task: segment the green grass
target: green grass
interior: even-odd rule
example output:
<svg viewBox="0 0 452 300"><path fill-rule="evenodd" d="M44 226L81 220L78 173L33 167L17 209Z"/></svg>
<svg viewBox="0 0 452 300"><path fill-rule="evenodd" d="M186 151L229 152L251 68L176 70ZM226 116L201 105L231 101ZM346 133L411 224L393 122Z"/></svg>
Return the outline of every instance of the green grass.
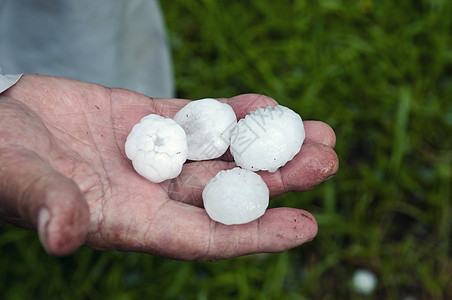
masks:
<svg viewBox="0 0 452 300"><path fill-rule="evenodd" d="M50 257L43 252L34 233L15 229L7 225L0 225L0 293L2 299L400 299L408 295L421 299L452 299L451 199L452 177L452 32L452 3L448 1L331 0L317 1L300 0L202 1L162 1L173 51L178 96L183 98L226 97L248 92L263 93L296 110L305 119L324 120L336 130L340 170L337 176L306 193L290 193L275 200L273 205L283 205L307 209L315 215L319 224L319 234L313 242L281 254L259 255L212 263L184 263L136 253L103 253L84 248L65 258ZM361 268L371 269L378 277L377 291L367 297L356 294L350 284L353 271Z"/></svg>

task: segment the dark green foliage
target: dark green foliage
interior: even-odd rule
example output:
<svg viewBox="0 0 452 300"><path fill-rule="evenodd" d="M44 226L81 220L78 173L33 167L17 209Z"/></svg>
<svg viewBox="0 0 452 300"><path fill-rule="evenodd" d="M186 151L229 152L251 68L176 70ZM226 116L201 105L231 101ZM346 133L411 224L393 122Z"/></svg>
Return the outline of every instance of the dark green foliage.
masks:
<svg viewBox="0 0 452 300"><path fill-rule="evenodd" d="M247 92L263 93L296 110L305 119L324 120L336 130L337 150L341 165L337 176L306 193L290 193L275 200L272 205L303 208L312 212L319 222L319 234L313 242L281 254L258 255L213 263L185 263L134 253L102 253L83 248L67 258L51 258L42 251L34 234L4 225L0 227L0 299L402 299L407 296L423 299L452 299L451 205L452 167L452 2L444 0L416 1L363 0L199 1L162 1L173 51L178 96L183 98L228 97ZM376 293L366 297L356 294L351 288L351 275L359 268L371 269L379 277Z"/></svg>

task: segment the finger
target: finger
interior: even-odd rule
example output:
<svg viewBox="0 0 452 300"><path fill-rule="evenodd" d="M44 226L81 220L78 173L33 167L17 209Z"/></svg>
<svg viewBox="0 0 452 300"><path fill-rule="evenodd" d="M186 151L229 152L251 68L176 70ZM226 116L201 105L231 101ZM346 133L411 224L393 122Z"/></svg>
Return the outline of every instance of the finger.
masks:
<svg viewBox="0 0 452 300"><path fill-rule="evenodd" d="M290 191L306 191L311 189L328 179L332 177L337 173L339 166L338 156L332 148L323 144L315 143L305 143L302 147L299 153L283 167L273 173L267 172L258 172L266 183L269 188L271 197L274 197Z"/></svg>
<svg viewBox="0 0 452 300"><path fill-rule="evenodd" d="M335 148L336 138L334 130L327 124L323 122L319 121L303 121L306 136L304 144L311 143L316 143L323 144L330 147ZM234 159L229 149L219 158L222 160L229 161L233 161Z"/></svg>
<svg viewBox="0 0 452 300"><path fill-rule="evenodd" d="M186 105L191 102L191 100L181 99L159 98L157 99L153 99L153 109L154 113L155 113L168 118L174 118L175 114L180 110Z"/></svg>
<svg viewBox="0 0 452 300"><path fill-rule="evenodd" d="M75 183L63 176L38 157L35 153L19 148L0 148L0 194L1 198L0 213L2 219L23 227L37 229L42 245L48 253L55 255L65 255L74 251L83 243L88 230L89 220L89 212L87 204Z"/></svg>
<svg viewBox="0 0 452 300"><path fill-rule="evenodd" d="M278 103L273 99L264 95L254 94L245 94L223 100L233 107L238 119L244 118L248 114L258 108L263 108L269 106L276 106ZM312 142L324 144L331 147L334 147L336 142L336 137L334 131L330 126L323 122L317 121L304 121L303 123L306 134L306 142Z"/></svg>
<svg viewBox="0 0 452 300"><path fill-rule="evenodd" d="M238 120L239 119L243 118L252 111L256 110L258 108L264 108L268 106L274 107L279 104L275 100L267 96L259 94L243 94L227 99L218 99L221 101L228 103L232 107L235 112Z"/></svg>
<svg viewBox="0 0 452 300"><path fill-rule="evenodd" d="M274 253L286 251L310 241L316 236L318 229L317 223L314 217L308 212L304 210L282 207L267 210L265 214L260 218L247 224L230 226L217 223L212 221L210 232L209 246L205 256L198 258L198 260L215 260L235 257L249 254L260 253Z"/></svg>
<svg viewBox="0 0 452 300"><path fill-rule="evenodd" d="M283 167L274 172L260 171L258 173L266 183L270 191L270 196L275 197L289 191L306 191L311 189L335 175L338 169L339 164L337 155L332 148L323 144L315 143L305 143L297 155ZM171 199L197 206L202 207L202 191L209 180L215 176L219 171L232 168L237 165L233 162L212 160L206 161L194 162L184 165L181 173L177 178L165 182L164 185Z"/></svg>
<svg viewBox="0 0 452 300"><path fill-rule="evenodd" d="M268 210L261 218L247 224L237 225L225 225L212 221L208 216L204 209L169 200L160 204L157 209L150 207L147 201L134 201L136 210L140 213L134 213L133 222L128 223L129 227L123 228L104 222L101 233L88 239L88 245L96 249L141 252L182 260L214 260L230 258L248 254L266 252L280 252L295 247L313 239L317 232L317 224L313 216L306 211L288 208L277 208ZM128 217L130 211L121 216ZM121 209L122 205L116 208Z"/></svg>
<svg viewBox="0 0 452 300"><path fill-rule="evenodd" d="M303 123L306 135L305 140L305 144L310 142L322 144L334 148L336 143L336 136L334 130L327 124L323 122L319 121L304 121Z"/></svg>
<svg viewBox="0 0 452 300"><path fill-rule="evenodd" d="M278 103L270 97L258 94L244 94L229 98L218 98L219 101L229 104L234 110L238 119L245 117L249 112L261 107L272 106L276 106ZM190 100L180 99L154 98L151 103L148 100L147 105L152 104L146 111L152 111L155 113L165 117L173 118L175 114L187 104L191 101ZM115 91L118 93L122 93L126 91ZM126 105L123 102L122 105Z"/></svg>

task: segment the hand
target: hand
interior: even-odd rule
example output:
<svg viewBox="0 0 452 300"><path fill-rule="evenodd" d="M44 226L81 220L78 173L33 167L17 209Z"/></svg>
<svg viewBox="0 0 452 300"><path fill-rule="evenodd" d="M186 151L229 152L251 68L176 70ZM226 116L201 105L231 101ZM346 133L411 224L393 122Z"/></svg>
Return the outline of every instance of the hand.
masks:
<svg viewBox="0 0 452 300"><path fill-rule="evenodd" d="M278 252L295 247L314 238L317 232L317 225L313 216L306 211L289 208L269 209L261 218L248 224L228 226L211 221L202 207L201 193L205 183L221 169L232 168L235 163L225 160L218 160L186 163L180 176L160 184L151 183L135 173L124 152L125 139L132 128L143 116L153 113L171 118L189 100L173 99L153 99L127 90L106 88L98 85L61 78L33 75L26 75L14 86L0 95L0 219L21 227L37 229L43 247L50 253L56 255L70 254L83 244L96 249L144 252L184 260L214 260L261 252ZM335 137L333 130L322 122L308 121L304 123L307 137L301 151L292 161L275 173L259 172L269 187L272 197L291 191L302 191L310 189L336 173L339 162L334 151ZM259 95L249 94L221 100L229 103L240 118L257 107L277 104L273 99Z"/></svg>

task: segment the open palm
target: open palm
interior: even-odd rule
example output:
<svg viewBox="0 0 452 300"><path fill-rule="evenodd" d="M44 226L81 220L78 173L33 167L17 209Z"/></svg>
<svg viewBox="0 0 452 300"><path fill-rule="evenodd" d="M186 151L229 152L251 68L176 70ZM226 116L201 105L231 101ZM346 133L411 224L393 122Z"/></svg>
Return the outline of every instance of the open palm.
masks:
<svg viewBox="0 0 452 300"><path fill-rule="evenodd" d="M125 139L132 128L143 116L153 113L171 118L189 100L173 99L153 99L127 90L106 88L98 85L61 78L33 75L26 75L14 86L0 95L0 218L22 227L37 229L43 245L49 253L61 255L70 253L82 244L96 249L144 252L184 260L213 260L260 252L278 252L297 246L313 238L318 230L315 220L307 211L289 208L270 209L261 218L248 224L228 226L211 221L202 207L201 193L204 186L219 170L235 167L234 163L226 159L186 163L180 176L159 184L149 182L136 173L124 153ZM269 187L272 197L291 190L302 191L314 187L337 172L338 162L334 149L335 137L330 127L322 122L305 122L307 138L301 151L292 161L275 173L259 172ZM231 104L239 118L258 107L277 104L273 99L259 95L249 94L221 100Z"/></svg>

